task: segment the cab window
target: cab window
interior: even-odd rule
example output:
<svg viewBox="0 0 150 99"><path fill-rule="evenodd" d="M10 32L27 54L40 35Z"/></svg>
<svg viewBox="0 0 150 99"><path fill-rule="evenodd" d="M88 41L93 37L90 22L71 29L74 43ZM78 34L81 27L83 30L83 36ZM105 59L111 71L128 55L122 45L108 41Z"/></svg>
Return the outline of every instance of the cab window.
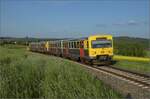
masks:
<svg viewBox="0 0 150 99"><path fill-rule="evenodd" d="M103 48L112 47L112 41L110 40L93 40L92 43L92 48Z"/></svg>

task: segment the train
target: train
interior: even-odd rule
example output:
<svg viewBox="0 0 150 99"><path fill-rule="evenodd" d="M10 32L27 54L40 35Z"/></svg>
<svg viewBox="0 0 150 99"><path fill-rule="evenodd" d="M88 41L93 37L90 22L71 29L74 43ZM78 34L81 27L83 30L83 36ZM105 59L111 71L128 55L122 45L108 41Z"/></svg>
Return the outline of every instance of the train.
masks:
<svg viewBox="0 0 150 99"><path fill-rule="evenodd" d="M84 38L72 39L53 40L49 41L33 42L32 41L29 45L29 50L35 52L43 53L51 55L53 55L61 57L68 58L73 60L80 61L85 63L94 64L111 64L113 56L113 39L112 35L92 35Z"/></svg>

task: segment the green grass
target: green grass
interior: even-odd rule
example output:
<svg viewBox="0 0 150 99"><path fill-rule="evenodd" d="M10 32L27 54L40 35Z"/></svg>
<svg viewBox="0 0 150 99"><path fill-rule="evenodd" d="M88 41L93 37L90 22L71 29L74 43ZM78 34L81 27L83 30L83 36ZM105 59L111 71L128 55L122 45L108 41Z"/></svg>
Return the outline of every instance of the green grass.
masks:
<svg viewBox="0 0 150 99"><path fill-rule="evenodd" d="M145 51L147 52L147 56L145 56L150 58L150 51Z"/></svg>
<svg viewBox="0 0 150 99"><path fill-rule="evenodd" d="M150 63L148 62L135 62L122 60L121 62L121 60L119 61L115 64L113 65L120 68L129 70L142 73L149 74L150 76Z"/></svg>
<svg viewBox="0 0 150 99"><path fill-rule="evenodd" d="M51 99L57 98L66 99L81 98L85 99L86 98L117 98L121 98L122 96L107 86L95 77L90 74L80 66L72 63L70 61L59 58L44 55L35 53L27 52L24 48L20 47L14 47L10 45L11 46L0 47L0 56L1 54L0 61L0 98L53 98Z"/></svg>

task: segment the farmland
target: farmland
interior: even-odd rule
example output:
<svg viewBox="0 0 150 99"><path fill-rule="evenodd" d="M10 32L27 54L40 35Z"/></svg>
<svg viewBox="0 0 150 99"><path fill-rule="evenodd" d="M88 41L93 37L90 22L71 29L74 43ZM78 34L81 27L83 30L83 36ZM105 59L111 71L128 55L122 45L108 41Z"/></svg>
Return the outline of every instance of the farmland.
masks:
<svg viewBox="0 0 150 99"><path fill-rule="evenodd" d="M117 61L115 65L114 63L114 66L122 69L131 70L132 71L141 73L150 75L150 58L146 57L134 57L128 56L114 55L113 60L116 60Z"/></svg>
<svg viewBox="0 0 150 99"><path fill-rule="evenodd" d="M131 61L125 60L121 60L119 61L115 64L114 65L114 66L122 69L131 70L132 71L141 73L150 75L150 62L141 62Z"/></svg>
<svg viewBox="0 0 150 99"><path fill-rule="evenodd" d="M0 61L0 98L53 98L69 98L67 99L74 98L121 98L121 95L110 88L93 76L86 71L80 66L72 63L70 61L59 58L44 55L30 52L26 51L25 47L23 46L16 46L8 45L6 46L0 47L0 56L1 54Z"/></svg>
<svg viewBox="0 0 150 99"><path fill-rule="evenodd" d="M149 57L150 59L150 51L147 51L147 57Z"/></svg>

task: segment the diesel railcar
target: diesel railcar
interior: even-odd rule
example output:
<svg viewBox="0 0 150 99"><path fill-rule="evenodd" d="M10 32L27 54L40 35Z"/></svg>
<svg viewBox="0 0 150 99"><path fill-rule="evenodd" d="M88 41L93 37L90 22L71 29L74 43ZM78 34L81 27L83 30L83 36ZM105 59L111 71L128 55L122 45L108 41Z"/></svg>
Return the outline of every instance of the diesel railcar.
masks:
<svg viewBox="0 0 150 99"><path fill-rule="evenodd" d="M52 41L48 41L35 43L31 43L29 46L30 50L33 51L50 54L53 55L59 56L67 58L70 58L78 61L87 62L91 64L97 64L110 63L112 59L113 55L113 39L111 35L93 35L86 38L74 39L60 40Z"/></svg>

